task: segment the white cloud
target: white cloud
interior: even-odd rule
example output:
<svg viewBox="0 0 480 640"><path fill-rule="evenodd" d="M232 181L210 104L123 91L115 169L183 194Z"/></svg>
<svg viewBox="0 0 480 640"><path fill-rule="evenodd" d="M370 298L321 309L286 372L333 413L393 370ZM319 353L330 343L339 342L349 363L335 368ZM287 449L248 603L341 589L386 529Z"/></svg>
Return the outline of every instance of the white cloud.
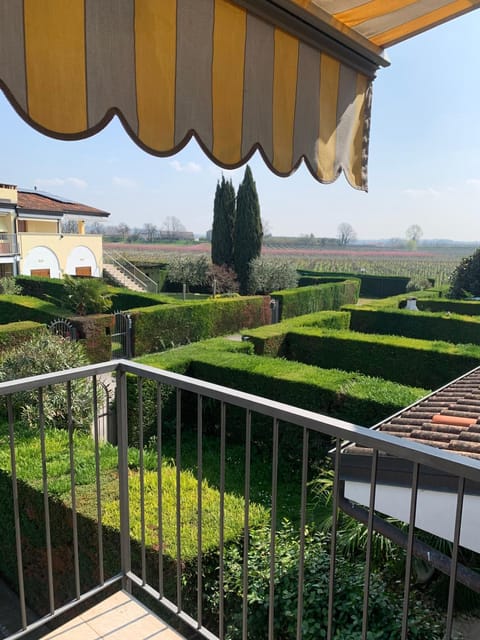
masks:
<svg viewBox="0 0 480 640"><path fill-rule="evenodd" d="M440 197L441 193L439 190L429 187L431 188L419 189L406 189L402 192L413 198L418 198L431 197L436 198Z"/></svg>
<svg viewBox="0 0 480 640"><path fill-rule="evenodd" d="M136 181L133 179L115 176L112 178L112 182L115 186L119 186L119 187L132 189L137 187L138 185Z"/></svg>
<svg viewBox="0 0 480 640"><path fill-rule="evenodd" d="M182 164L179 160L174 160L169 163L175 171L180 172L193 173L197 173L201 172L201 167L198 163L191 161Z"/></svg>
<svg viewBox="0 0 480 640"><path fill-rule="evenodd" d="M65 186L72 187L80 189L84 189L89 185L86 181L82 179L77 177L73 177L61 178L55 177L57 178L39 178L35 179L35 185L41 189L54 187Z"/></svg>
<svg viewBox="0 0 480 640"><path fill-rule="evenodd" d="M471 179L467 179L466 182L469 185L473 186L477 188L480 188L480 179L478 178L473 178Z"/></svg>

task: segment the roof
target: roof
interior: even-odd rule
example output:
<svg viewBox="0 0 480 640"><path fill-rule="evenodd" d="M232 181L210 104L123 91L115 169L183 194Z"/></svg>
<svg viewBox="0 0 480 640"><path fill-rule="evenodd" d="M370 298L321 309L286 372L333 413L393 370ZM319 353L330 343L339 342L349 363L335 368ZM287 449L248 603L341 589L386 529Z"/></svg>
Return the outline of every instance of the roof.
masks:
<svg viewBox="0 0 480 640"><path fill-rule="evenodd" d="M100 130L117 114L128 133L143 149L160 156L174 155L194 136L210 158L222 167L233 168L244 164L257 148L272 171L282 176L290 175L302 161L319 182L333 182L342 172L354 187L366 190L372 90L376 70L386 63L383 48L479 6L480 0L232 0L175 0L137 3L133 0L67 3L57 0L46 3L11 0L0 4L0 86L21 116L41 132L62 139L85 138Z"/></svg>
<svg viewBox="0 0 480 640"><path fill-rule="evenodd" d="M32 213L39 212L59 215L78 215L102 217L108 217L110 213L90 206L68 200L61 197L37 191L24 190L18 189L18 202L17 209L19 213L23 210Z"/></svg>
<svg viewBox="0 0 480 640"><path fill-rule="evenodd" d="M376 426L375 429L387 434L400 437L418 443L424 444L480 460L480 367L479 367L450 383ZM362 454L367 454L370 450L354 445L346 448L344 452Z"/></svg>

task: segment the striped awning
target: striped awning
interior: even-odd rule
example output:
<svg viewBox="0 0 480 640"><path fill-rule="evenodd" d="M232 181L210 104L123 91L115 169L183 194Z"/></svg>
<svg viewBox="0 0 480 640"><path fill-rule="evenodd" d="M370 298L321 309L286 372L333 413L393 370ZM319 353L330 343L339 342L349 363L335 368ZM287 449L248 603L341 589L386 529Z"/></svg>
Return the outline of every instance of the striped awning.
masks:
<svg viewBox="0 0 480 640"><path fill-rule="evenodd" d="M221 166L231 168L242 165L257 148L270 168L279 175L288 175L304 160L312 174L321 182L332 182L343 171L351 185L366 190L371 91L372 80L378 67L384 63L381 48L480 4L476 1L384 0L197 0L1 0L0 5L0 86L22 117L45 134L64 139L84 138L100 130L116 113L133 139L146 150L162 157L176 153L194 136L208 155Z"/></svg>

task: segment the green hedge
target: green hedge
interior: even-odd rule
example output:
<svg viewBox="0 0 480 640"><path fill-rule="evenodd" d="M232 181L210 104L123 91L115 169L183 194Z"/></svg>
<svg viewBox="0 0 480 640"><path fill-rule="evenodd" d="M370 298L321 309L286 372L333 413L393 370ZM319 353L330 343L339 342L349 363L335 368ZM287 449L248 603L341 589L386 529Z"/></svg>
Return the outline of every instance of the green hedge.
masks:
<svg viewBox="0 0 480 640"><path fill-rule="evenodd" d="M31 321L41 323L49 323L54 319L60 316L65 317L71 316L72 312L41 299L24 295L0 295L0 324L5 324L17 321Z"/></svg>
<svg viewBox="0 0 480 640"><path fill-rule="evenodd" d="M285 343L284 356L289 359L325 368L338 368L383 378L407 385L424 387L433 389L442 386L455 378L480 365L480 347L472 345L456 345L446 342L435 342L410 338L380 335L365 334L348 331L328 331L304 328L298 328L289 332Z"/></svg>
<svg viewBox="0 0 480 640"><path fill-rule="evenodd" d="M405 293L406 287L410 280L410 277L398 276L384 276L364 274L340 272L319 272L304 270L299 270L300 276L314 277L357 278L361 280L360 296L364 297L381 298ZM434 286L434 279L429 279L432 286Z"/></svg>
<svg viewBox="0 0 480 640"><path fill-rule="evenodd" d="M196 378L254 394L363 425L370 426L422 397L428 392L424 389L401 385L381 379L344 371L321 369L308 365L275 358L222 351L212 348L207 342L141 358L137 361L154 366L177 371ZM133 405L130 410L135 413Z"/></svg>
<svg viewBox="0 0 480 640"><path fill-rule="evenodd" d="M471 315L473 316L480 315L480 301L475 301L440 299L425 299L417 299L417 307L422 311L453 313L461 315Z"/></svg>
<svg viewBox="0 0 480 640"><path fill-rule="evenodd" d="M134 329L134 352L136 356L164 350L173 346L206 339L212 337L237 332L243 328L260 326L270 321L269 297L252 296L205 300L175 305L164 305L131 311Z"/></svg>
<svg viewBox="0 0 480 640"><path fill-rule="evenodd" d="M255 329L242 331L242 335L254 345L254 350L257 355L266 355L272 357L281 357L285 355L285 349L287 336L289 332L299 327L321 327L329 329L348 329L350 325L350 315L348 312L326 311L322 311L313 314L309 314L286 320L280 323L268 325Z"/></svg>
<svg viewBox="0 0 480 640"><path fill-rule="evenodd" d="M47 278L35 276L25 276L16 276L15 280L22 288L22 294L46 300L62 300L64 296L64 279L59 279Z"/></svg>
<svg viewBox="0 0 480 640"><path fill-rule="evenodd" d="M17 346L30 339L34 335L46 331L45 325L43 324L31 321L22 321L1 325L0 328L0 352Z"/></svg>
<svg viewBox="0 0 480 640"><path fill-rule="evenodd" d="M172 304L174 301L167 296L159 294L136 292L126 289L114 287L110 287L109 290L111 293L112 309L123 311L129 310L135 308L148 307L160 304Z"/></svg>
<svg viewBox="0 0 480 640"><path fill-rule="evenodd" d="M343 305L356 303L358 299L359 289L359 284L358 280L347 280L342 282L325 284L316 286L306 287L302 287L275 292L271 296L278 301L280 308L280 316L281 320L325 310L338 310Z"/></svg>
<svg viewBox="0 0 480 640"><path fill-rule="evenodd" d="M480 320L464 316L439 314L401 310L396 311L362 307L348 306L344 308L351 312L351 330L363 333L372 333L403 336L428 340L438 340L455 343L471 344L480 344Z"/></svg>

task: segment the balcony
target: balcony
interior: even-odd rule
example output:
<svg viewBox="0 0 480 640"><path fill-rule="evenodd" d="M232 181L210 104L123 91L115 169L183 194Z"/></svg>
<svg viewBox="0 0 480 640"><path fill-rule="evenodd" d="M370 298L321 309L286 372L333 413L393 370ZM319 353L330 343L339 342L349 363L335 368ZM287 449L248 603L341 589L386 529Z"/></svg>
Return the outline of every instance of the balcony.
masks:
<svg viewBox="0 0 480 640"><path fill-rule="evenodd" d="M17 236L13 234L1 232L0 235L0 255L14 255L18 253Z"/></svg>
<svg viewBox="0 0 480 640"><path fill-rule="evenodd" d="M465 488L480 481L480 463L300 409L158 369L120 360L1 384L0 391L5 419L1 436L5 471L0 471L0 498L9 504L4 516L2 577L18 594L18 628L8 630L10 640L27 637L32 631L44 636L62 622L118 592L131 594L183 634L215 640L226 638L382 638L415 638L412 567L418 556L449 576L443 611L446 638L452 637L455 592L460 581L478 590L478 575L459 561ZM395 591L397 611L379 622L374 599L378 590L372 558L373 547L386 523L375 507L378 461L387 458L408 461L411 467L409 525L395 529L406 570ZM420 469L440 471L456 481L456 510L450 557L432 551L416 537L415 525ZM359 596L347 612L342 606L348 579L339 542L340 506L365 522L364 549L359 559L363 564ZM342 459L346 442L371 450L370 495L367 509L351 503L343 495ZM324 479L331 476L331 527L318 539L323 561L316 563L311 542L315 479ZM100 381L106 376L115 376L114 416L109 431L116 448L100 442L105 409ZM48 423L52 418L48 402L52 389L61 389L65 400L63 428L49 435ZM284 582L286 557L282 553L283 518L287 514L292 522L288 529L296 550L295 568ZM19 397L27 404L39 427L25 432L19 421ZM314 568L324 585L325 598L321 600L305 590ZM89 392L89 408L81 410L74 402L79 380ZM292 597L288 632L282 625L286 583ZM91 410L91 435L80 436L74 427ZM268 458L260 488L253 468L256 456ZM88 506L83 478L88 471L93 477L93 499ZM318 610L318 628L309 636L305 627L313 609ZM22 473L37 466L37 481L27 486ZM25 459L24 439L36 445L37 456ZM189 468L194 488L193 498L180 471ZM237 574L230 574L233 538L235 542ZM90 459L79 458L82 441L91 449ZM255 528L262 529L263 551L252 533ZM260 570L267 577L263 594L258 589ZM242 493L231 498L232 478ZM214 522L215 543L205 539ZM212 475L207 459L215 458L216 473ZM388 625L388 635L382 636L377 625ZM236 601L230 599L233 581L237 586ZM391 623L396 615L398 630L392 636ZM234 446L242 451L241 459L232 455ZM355 632L343 632L346 619ZM213 508L207 483L216 495ZM103 633L116 638L113 628ZM167 482L172 482L173 490L167 494Z"/></svg>

